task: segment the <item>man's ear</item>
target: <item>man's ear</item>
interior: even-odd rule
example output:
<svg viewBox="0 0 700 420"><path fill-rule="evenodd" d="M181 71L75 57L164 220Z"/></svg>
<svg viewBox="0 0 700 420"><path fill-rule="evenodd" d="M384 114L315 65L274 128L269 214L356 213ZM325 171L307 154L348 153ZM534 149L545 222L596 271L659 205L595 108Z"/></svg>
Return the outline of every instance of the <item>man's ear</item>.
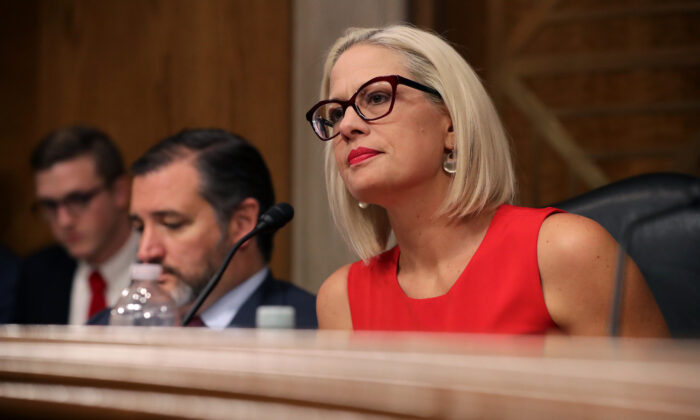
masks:
<svg viewBox="0 0 700 420"><path fill-rule="evenodd" d="M242 201L234 212L229 223L228 232L229 238L231 243L235 243L255 228L257 224L260 211L260 207L258 201L252 197L248 197ZM245 247L249 244L247 242L241 247Z"/></svg>
<svg viewBox="0 0 700 420"><path fill-rule="evenodd" d="M128 211L129 209L130 198L131 192L131 181L127 175L121 175L113 182L111 187L113 196L116 203L118 207Z"/></svg>

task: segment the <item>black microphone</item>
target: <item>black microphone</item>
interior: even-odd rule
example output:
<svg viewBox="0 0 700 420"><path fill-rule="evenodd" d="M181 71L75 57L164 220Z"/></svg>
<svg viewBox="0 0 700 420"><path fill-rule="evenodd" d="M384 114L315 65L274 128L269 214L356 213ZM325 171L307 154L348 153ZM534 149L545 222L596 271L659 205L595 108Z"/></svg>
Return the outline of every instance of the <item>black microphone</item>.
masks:
<svg viewBox="0 0 700 420"><path fill-rule="evenodd" d="M186 326L218 283L229 264L233 256L243 243L259 233L271 233L282 227L292 219L294 215L293 207L287 203L279 203L272 206L263 214L259 217L257 226L236 243L229 252L219 269L210 280L191 308L183 319L182 326Z"/></svg>
<svg viewBox="0 0 700 420"><path fill-rule="evenodd" d="M258 223L254 230L256 230L261 233L266 233L273 232L288 223L294 217L294 209L289 203L279 203L269 208L263 215L260 215Z"/></svg>

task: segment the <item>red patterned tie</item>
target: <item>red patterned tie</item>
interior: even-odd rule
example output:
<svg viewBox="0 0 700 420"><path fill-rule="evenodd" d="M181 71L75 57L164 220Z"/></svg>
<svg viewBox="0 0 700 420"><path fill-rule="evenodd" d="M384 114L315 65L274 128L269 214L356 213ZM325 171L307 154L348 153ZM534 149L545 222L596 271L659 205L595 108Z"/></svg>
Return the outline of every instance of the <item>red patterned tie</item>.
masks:
<svg viewBox="0 0 700 420"><path fill-rule="evenodd" d="M190 322L184 327L206 327L206 326L203 322L200 316L196 316L192 318L191 318Z"/></svg>
<svg viewBox="0 0 700 420"><path fill-rule="evenodd" d="M105 308L106 308L106 302L105 295L106 283L99 271L95 270L89 275L89 281L91 292L91 298L88 315L88 319L92 318L96 314Z"/></svg>

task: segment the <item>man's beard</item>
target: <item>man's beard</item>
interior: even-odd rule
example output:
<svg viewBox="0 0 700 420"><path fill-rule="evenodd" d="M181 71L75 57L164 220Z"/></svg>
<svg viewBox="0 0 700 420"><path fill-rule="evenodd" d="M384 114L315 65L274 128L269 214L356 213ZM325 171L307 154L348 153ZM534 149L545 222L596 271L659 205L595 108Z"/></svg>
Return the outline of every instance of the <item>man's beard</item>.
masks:
<svg viewBox="0 0 700 420"><path fill-rule="evenodd" d="M194 289L189 285L180 279L178 277L175 287L176 288L170 292L171 296L175 303L177 307L181 307L191 303L198 294L194 294Z"/></svg>
<svg viewBox="0 0 700 420"><path fill-rule="evenodd" d="M197 275L186 279L180 271L171 266L163 265L163 272L172 275L176 280L175 288L170 293L177 306L181 307L193 302L196 297L200 295L213 275L216 273L216 266L210 261L206 261L204 270Z"/></svg>
<svg viewBox="0 0 700 420"><path fill-rule="evenodd" d="M221 236L216 246L207 254L213 257L205 259L203 269L198 273L186 278L181 271L174 267L169 265L162 264L163 273L172 275L176 280L175 288L170 293L177 306L182 307L191 303L200 295L216 272L224 259L230 246L226 241L225 230L222 230Z"/></svg>

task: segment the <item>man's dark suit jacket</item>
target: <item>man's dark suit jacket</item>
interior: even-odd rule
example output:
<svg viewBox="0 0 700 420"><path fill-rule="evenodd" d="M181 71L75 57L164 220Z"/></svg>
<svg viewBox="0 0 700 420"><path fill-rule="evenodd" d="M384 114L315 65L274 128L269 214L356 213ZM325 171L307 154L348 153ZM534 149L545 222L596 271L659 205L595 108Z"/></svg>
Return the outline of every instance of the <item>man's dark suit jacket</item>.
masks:
<svg viewBox="0 0 700 420"><path fill-rule="evenodd" d="M20 263L20 259L8 250L0 246L0 324L12 322L16 298L16 289Z"/></svg>
<svg viewBox="0 0 700 420"><path fill-rule="evenodd" d="M296 320L296 328L305 329L312 329L319 328L316 315L315 296L287 282L276 280L269 271L267 276L261 284L243 304L228 327L251 328L256 327L256 311L259 306L276 305L291 306L295 308ZM108 325L110 316L108 308L94 316L87 324L93 325Z"/></svg>
<svg viewBox="0 0 700 420"><path fill-rule="evenodd" d="M77 265L76 260L70 257L64 249L57 244L43 249L25 259L21 266L17 288L17 297L13 322L21 324L67 324L69 320L69 311L73 278Z"/></svg>

